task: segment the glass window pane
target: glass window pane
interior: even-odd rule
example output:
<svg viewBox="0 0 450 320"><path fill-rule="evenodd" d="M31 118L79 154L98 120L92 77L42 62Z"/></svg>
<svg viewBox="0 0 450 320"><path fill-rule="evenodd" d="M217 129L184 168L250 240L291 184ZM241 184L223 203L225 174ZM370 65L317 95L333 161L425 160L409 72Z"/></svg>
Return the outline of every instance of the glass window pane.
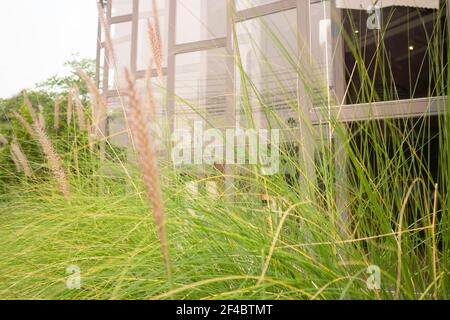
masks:
<svg viewBox="0 0 450 320"><path fill-rule="evenodd" d="M111 25L111 34L112 42L114 49L116 57L116 61L117 65L114 66L112 61L108 62L110 71L109 72L109 89L114 90L125 87L124 69L130 67L131 57L131 38L132 22L124 22L126 23L115 24ZM117 67L118 73L114 68Z"/></svg>
<svg viewBox="0 0 450 320"><path fill-rule="evenodd" d="M127 149L129 156L132 155L132 145L130 141L129 132L124 115L124 111L128 104L128 98L124 96L112 97L108 98L108 131L111 143L117 147L123 147ZM158 152L163 149L163 134L165 115L165 95L166 78L164 77L161 82L158 78L151 78L152 86L152 90L155 101L155 108L157 119L156 126L151 126L151 128L160 129L160 130L152 130L154 141ZM146 83L146 79L138 79L136 82L142 105L148 106ZM152 121L152 125L156 123L151 119L149 113L147 113L148 121Z"/></svg>
<svg viewBox="0 0 450 320"><path fill-rule="evenodd" d="M262 110L277 110L280 114L285 113L289 114L293 106L297 104L297 75L296 71L297 57L297 15L295 9L250 20L237 24L237 35L242 64L248 78L244 84L237 76L236 88L240 114L240 123L249 125L249 112L245 111L245 106L249 104L255 127L264 127L266 123L266 114ZM248 101L245 95L244 87L248 93Z"/></svg>
<svg viewBox="0 0 450 320"><path fill-rule="evenodd" d="M176 41L178 43L185 43L224 37L226 33L226 29L227 9L226 0L177 0Z"/></svg>
<svg viewBox="0 0 450 320"><path fill-rule="evenodd" d="M117 147L125 148L129 148L130 144L129 133L126 123L123 110L127 102L125 97L111 97L107 99L108 109L108 128L109 140L111 144Z"/></svg>
<svg viewBox="0 0 450 320"><path fill-rule="evenodd" d="M98 82L99 88L100 91L103 92L103 84L105 68L104 69L105 54L105 50L104 48L100 48L100 53L97 68L98 68L99 76Z"/></svg>
<svg viewBox="0 0 450 320"><path fill-rule="evenodd" d="M331 97L328 88L333 87L333 74L332 61L334 53L333 41L331 31L332 25L330 15L330 1L323 1L315 2L311 1L310 8L310 31L311 59L307 69L308 84L311 90L311 99L313 107L327 107L331 101Z"/></svg>
<svg viewBox="0 0 450 320"><path fill-rule="evenodd" d="M145 1L141 0L139 8L140 12L139 16L138 37L137 62L137 70L146 70L149 62L153 55L149 40L148 27L148 19L152 20L153 18L152 1L146 0ZM163 67L167 67L167 51L168 29L168 23L167 16L168 18L169 0L158 0L157 3L160 30L162 46Z"/></svg>
<svg viewBox="0 0 450 320"><path fill-rule="evenodd" d="M225 123L224 117L226 109L226 93L228 74L226 64L226 50L222 48L198 52L176 55L176 71L175 86L176 102L175 111L176 117L175 122L177 128L191 127L193 120L199 120L204 119L214 127L222 127Z"/></svg>
<svg viewBox="0 0 450 320"><path fill-rule="evenodd" d="M166 93L166 76L161 80L156 77L151 78L151 83L152 87L151 88L152 92L155 102L155 108L156 114L162 121L162 117L165 115L166 107L165 109ZM147 79L137 79L136 81L137 87L141 95L141 101L147 103Z"/></svg>
<svg viewBox="0 0 450 320"><path fill-rule="evenodd" d="M132 13L133 4L133 0L108 0L111 1L111 6L112 12L111 10L112 17L130 14Z"/></svg>
<svg viewBox="0 0 450 320"><path fill-rule="evenodd" d="M344 43L345 57L346 83L348 87L347 104L406 99L442 95L447 73L442 62L447 60L447 37L445 33L446 23L439 10L426 8L390 6L377 9L369 13L365 10L348 9L343 12L343 23L345 32L348 36ZM427 5L432 6L433 1L429 1Z"/></svg>

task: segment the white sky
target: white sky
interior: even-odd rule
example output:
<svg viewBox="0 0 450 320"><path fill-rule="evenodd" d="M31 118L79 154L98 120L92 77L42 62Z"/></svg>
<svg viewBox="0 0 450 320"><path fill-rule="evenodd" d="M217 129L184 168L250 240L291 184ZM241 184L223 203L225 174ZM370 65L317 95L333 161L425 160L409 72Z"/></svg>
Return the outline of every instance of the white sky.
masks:
<svg viewBox="0 0 450 320"><path fill-rule="evenodd" d="M63 67L64 62L71 58L72 53L79 53L80 57L87 58L95 58L96 50L97 20L97 13L96 0L0 0L0 98L6 98L26 88L33 88L36 83L45 80L55 74L67 73L67 69Z"/></svg>

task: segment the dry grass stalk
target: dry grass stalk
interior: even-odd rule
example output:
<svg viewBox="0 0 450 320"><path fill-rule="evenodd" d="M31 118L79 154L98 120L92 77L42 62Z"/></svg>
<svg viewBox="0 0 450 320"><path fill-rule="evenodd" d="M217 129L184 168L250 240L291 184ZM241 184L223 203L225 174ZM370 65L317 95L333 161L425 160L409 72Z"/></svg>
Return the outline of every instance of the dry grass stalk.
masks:
<svg viewBox="0 0 450 320"><path fill-rule="evenodd" d="M94 148L94 141L93 136L91 131L91 127L85 117L84 110L84 106L80 98L80 95L79 90L76 86L74 89L74 95L76 107L76 111L78 123L80 130L87 133L88 145L90 151L92 152Z"/></svg>
<svg viewBox="0 0 450 320"><path fill-rule="evenodd" d="M148 32L149 40L153 54L153 58L155 63L157 72L160 79L162 79L163 75L162 66L162 50L159 19L158 12L157 3L156 5L156 0L153 0L152 5L153 17L153 21L148 20Z"/></svg>
<svg viewBox="0 0 450 320"><path fill-rule="evenodd" d="M94 134L92 132L88 132L87 136L88 142L88 147L90 152L92 153L94 151L94 147L95 143Z"/></svg>
<svg viewBox="0 0 450 320"><path fill-rule="evenodd" d="M70 89L68 93L67 100L67 124L70 125L72 117L73 111L73 96L72 89Z"/></svg>
<svg viewBox="0 0 450 320"><path fill-rule="evenodd" d="M23 173L23 168L21 166L19 161L13 151L11 147L10 152L11 158L15 166L17 172L21 173L22 171Z"/></svg>
<svg viewBox="0 0 450 320"><path fill-rule="evenodd" d="M101 96L94 82L89 75L88 75L80 68L76 67L75 70L80 77L85 83L88 89L90 95L91 101L90 105L91 105L92 120L93 124L95 124L97 120L98 114L98 107Z"/></svg>
<svg viewBox="0 0 450 320"><path fill-rule="evenodd" d="M38 111L39 109L38 118L39 122L42 128L45 130L45 120L44 116L43 107L40 105L38 105Z"/></svg>
<svg viewBox="0 0 450 320"><path fill-rule="evenodd" d="M17 119L31 136L35 138L36 138L36 135L33 129L30 124L26 121L24 117L23 117L19 114L17 112L13 112L14 115Z"/></svg>
<svg viewBox="0 0 450 320"><path fill-rule="evenodd" d="M90 137L90 150L93 151L94 140L100 140L105 138L106 134L107 110L107 103L104 96L100 92L95 82L86 72L79 68L76 68L76 71L86 84L90 94L91 98L92 119L92 123L91 128L92 137ZM105 142L100 141L100 157L102 160L105 156Z"/></svg>
<svg viewBox="0 0 450 320"><path fill-rule="evenodd" d="M32 176L32 169L27 158L20 145L16 139L13 139L13 141L11 145L11 155L14 162L18 171L19 172L23 172L27 178Z"/></svg>
<svg viewBox="0 0 450 320"><path fill-rule="evenodd" d="M37 121L39 120L37 115L27 94L26 91L23 91L23 94L24 102L27 107L29 113L31 117L33 122Z"/></svg>
<svg viewBox="0 0 450 320"><path fill-rule="evenodd" d="M54 130L57 131L60 129L60 97L58 97L55 99L54 108Z"/></svg>
<svg viewBox="0 0 450 320"><path fill-rule="evenodd" d="M171 281L170 260L168 246L166 238L165 227L164 209L157 158L154 146L150 138L149 131L148 121L146 121L145 112L140 101L138 92L135 83L127 69L125 73L128 84L127 96L129 97L129 108L127 108L127 112L131 131L136 148L138 159L143 176L148 199L153 209L153 215L158 234L165 266L169 281Z"/></svg>
<svg viewBox="0 0 450 320"><path fill-rule="evenodd" d="M104 126L106 123L106 102L104 96L100 92L97 87L94 80L80 68L76 68L77 73L83 80L86 84L90 94L91 98L92 120L93 131L96 138L101 138L104 134L105 129Z"/></svg>
<svg viewBox="0 0 450 320"><path fill-rule="evenodd" d="M78 123L80 130L87 132L87 127L84 114L84 107L80 97L79 89L76 86L74 89L74 96L76 107L76 111Z"/></svg>
<svg viewBox="0 0 450 320"><path fill-rule="evenodd" d="M8 144L8 141L4 136L0 134L0 145L4 145Z"/></svg>

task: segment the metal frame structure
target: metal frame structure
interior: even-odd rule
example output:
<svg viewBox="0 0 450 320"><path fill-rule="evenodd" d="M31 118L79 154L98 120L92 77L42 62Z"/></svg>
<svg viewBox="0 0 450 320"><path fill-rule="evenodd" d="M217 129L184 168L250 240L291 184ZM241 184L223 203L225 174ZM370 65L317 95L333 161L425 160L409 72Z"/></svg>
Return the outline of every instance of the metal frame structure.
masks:
<svg viewBox="0 0 450 320"><path fill-rule="evenodd" d="M264 16L297 8L299 34L308 35L310 31L309 16L311 2L321 2L322 0L307 1L303 0L281 0L239 11L235 11L235 0L228 0L227 13L227 33L225 37L180 44L176 44L176 22L177 0L168 0L169 8L167 20L169 33L168 38L167 67L163 69L164 76L167 76L167 112L169 119L173 119L174 112L175 68L175 55L219 48L225 48L232 58L234 51L233 28L232 24ZM357 120L408 117L414 117L426 115L434 115L441 111L447 97L432 97L428 98L414 99L381 102L368 104L343 105L336 100L330 105L331 113L339 121L347 122ZM139 0L129 0L133 2L131 14L111 17L111 1L107 1L104 5L107 20L110 25L127 22L132 22L130 68L137 80L145 77L145 70L137 70L137 56L138 44ZM334 76L333 85L328 89L333 91L334 95L343 101L344 91L344 80L342 35L338 35L333 44L337 48L332 67ZM106 49L104 44L101 40L101 32L99 23L99 38L97 52L97 68L96 72L97 82L100 86L100 79L103 78L101 83L106 97L115 97L121 94L118 90L108 90L109 76L109 68L105 67L102 78L100 74L101 49ZM299 83L298 93L299 103L303 106L303 110L313 125L323 124L327 113L302 100L307 95ZM227 100L227 116L234 115L235 102L232 98ZM230 77L229 82L234 81L234 61L231 57L227 64ZM227 90L234 91L234 83L227 83ZM300 48L300 52L309 52L309 48ZM450 7L447 3L447 15L450 16ZM105 54L104 66L109 65ZM341 14L338 8L336 14Z"/></svg>

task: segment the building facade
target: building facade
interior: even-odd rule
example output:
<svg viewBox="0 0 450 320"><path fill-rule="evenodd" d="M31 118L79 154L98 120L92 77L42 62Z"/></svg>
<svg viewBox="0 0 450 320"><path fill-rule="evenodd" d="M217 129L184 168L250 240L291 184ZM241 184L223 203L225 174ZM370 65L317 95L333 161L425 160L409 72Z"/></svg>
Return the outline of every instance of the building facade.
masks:
<svg viewBox="0 0 450 320"><path fill-rule="evenodd" d="M158 102L158 117L168 130L192 126L193 121L202 120L209 126L220 128L247 126L272 127L274 123L283 129L283 123L296 129L304 152L311 153L316 128L326 128L331 119L342 122L348 122L392 118L431 117L441 112L446 100L445 92L433 89L433 83L437 81L430 48L433 41L438 44L434 51L444 53L447 46L449 8L445 1L435 0L163 0L157 0L163 51L163 77L157 77L157 70L152 70L153 82ZM144 91L147 68L152 55L147 32L147 20L153 18L152 0L108 0L101 3L110 30L117 61L114 65L107 57L104 33L99 22L99 42L97 56L97 82L107 99L110 113L108 134L115 143L128 145L128 138L123 120L123 92L125 85L123 70L126 66L134 75L140 88ZM378 74L371 59L381 44L387 58L386 74ZM373 80L371 94L363 93L365 75ZM252 124L248 123L248 114L252 114Z"/></svg>

